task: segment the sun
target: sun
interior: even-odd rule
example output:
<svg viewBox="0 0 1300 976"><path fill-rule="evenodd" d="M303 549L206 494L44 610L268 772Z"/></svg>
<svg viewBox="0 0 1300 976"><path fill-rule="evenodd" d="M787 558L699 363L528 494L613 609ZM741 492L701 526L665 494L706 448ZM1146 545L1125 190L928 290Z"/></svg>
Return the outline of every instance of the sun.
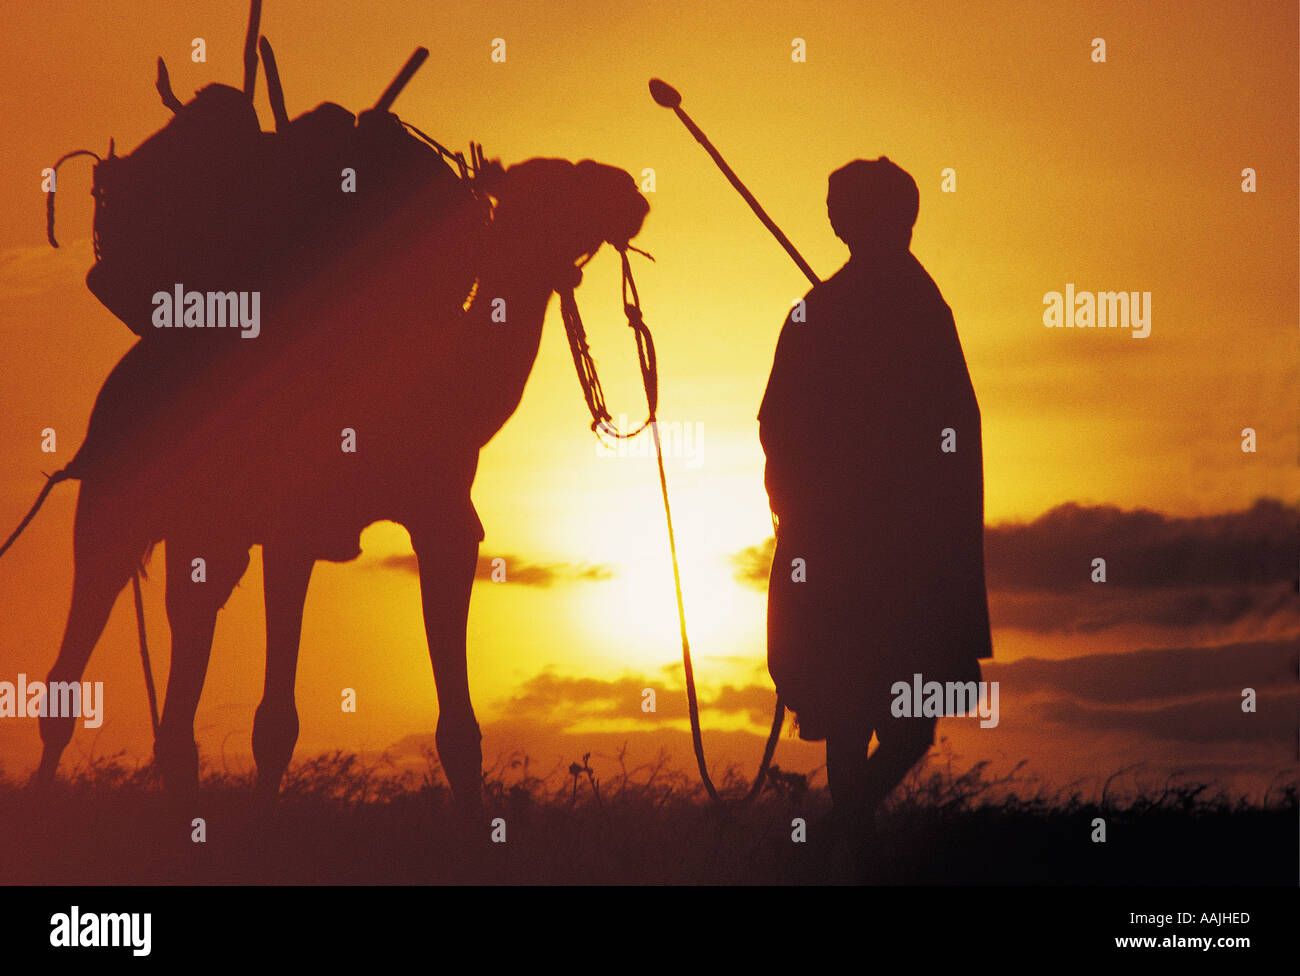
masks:
<svg viewBox="0 0 1300 976"><path fill-rule="evenodd" d="M736 503L727 478L705 477L681 479L684 488L671 496L686 623L698 680L703 685L753 680L755 670L765 667L766 588L738 578L736 554L762 540L765 511L754 512ZM624 518L602 525L589 550L604 552L608 578L575 589L570 608L585 637L614 666L660 671L681 663L681 637L671 555L661 498L657 507L641 509L636 518ZM571 538L568 545L578 549L586 541Z"/></svg>

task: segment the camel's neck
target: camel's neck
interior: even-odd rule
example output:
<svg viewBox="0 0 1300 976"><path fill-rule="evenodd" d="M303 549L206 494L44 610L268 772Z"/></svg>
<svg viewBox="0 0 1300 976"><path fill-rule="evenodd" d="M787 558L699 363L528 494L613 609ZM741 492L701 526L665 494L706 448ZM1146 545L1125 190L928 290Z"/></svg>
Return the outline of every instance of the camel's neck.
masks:
<svg viewBox="0 0 1300 976"><path fill-rule="evenodd" d="M511 235L497 227L474 296L464 321L462 371L454 382L471 407L471 422L482 444L499 430L518 407L528 378L537 357L546 310L557 279L558 263L537 254L527 235Z"/></svg>

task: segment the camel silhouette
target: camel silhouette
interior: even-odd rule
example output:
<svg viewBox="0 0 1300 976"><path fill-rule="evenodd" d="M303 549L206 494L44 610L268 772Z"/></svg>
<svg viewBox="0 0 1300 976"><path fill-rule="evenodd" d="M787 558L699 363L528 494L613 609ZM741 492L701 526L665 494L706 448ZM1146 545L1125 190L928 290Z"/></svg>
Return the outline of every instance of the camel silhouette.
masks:
<svg viewBox="0 0 1300 976"><path fill-rule="evenodd" d="M458 806L466 814L481 809L481 748L466 671L466 622L482 528L469 497L480 450L515 412L536 357L551 293L580 283L580 264L607 242L623 250L650 210L630 173L590 161L532 159L493 173L491 219L473 245L476 276L468 303L451 302L430 248L405 244L435 239L439 227L405 228L320 260L309 275L264 268L242 269L238 286L264 288L261 334L250 342L200 329L160 332L137 343L115 367L98 396L83 446L65 471L81 481L74 528L75 575L70 612L50 681L79 681L116 598L158 541L166 541L166 609L171 632L171 665L154 757L169 793L189 795L198 788L198 753L193 730L218 614L246 569L253 544L263 548L266 631L266 680L252 735L259 797L275 797L299 734L294 689L304 603L314 562L356 558L362 528L383 519L406 527L417 555L425 627L438 695L437 750ZM41 718L43 753L35 782L49 785L73 730L73 718Z"/></svg>

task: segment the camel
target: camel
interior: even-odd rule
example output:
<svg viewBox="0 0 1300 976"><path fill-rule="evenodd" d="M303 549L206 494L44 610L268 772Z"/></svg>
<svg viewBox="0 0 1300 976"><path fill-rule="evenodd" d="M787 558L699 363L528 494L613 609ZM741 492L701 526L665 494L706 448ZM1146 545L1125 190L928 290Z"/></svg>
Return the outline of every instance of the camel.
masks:
<svg viewBox="0 0 1300 976"><path fill-rule="evenodd" d="M260 798L276 797L299 733L294 688L305 597L315 561L355 559L363 527L387 519L407 527L417 557L425 627L438 697L436 748L459 810L471 815L481 809L481 735L471 701L466 665L466 621L482 529L469 496L480 452L516 410L535 360L551 293L578 285L581 263L607 242L624 250L650 210L627 171L589 161L531 159L496 173L495 209L476 260L477 278L468 306L427 305L428 253L386 253L382 268L322 267L311 287L299 291L280 318L268 308L260 338L209 344L210 360L173 352L157 339L135 345L111 373L98 397L86 441L67 471L81 482L74 528L75 576L66 630L48 681L79 681L116 598L157 542L166 541L166 609L171 632L171 664L154 756L168 793L192 796L198 785L198 754L193 728L219 612L246 569L252 545L263 546L266 641L265 685L251 735ZM35 782L49 785L74 728L72 718L42 717L43 752ZM346 430L352 433L354 453L340 447Z"/></svg>

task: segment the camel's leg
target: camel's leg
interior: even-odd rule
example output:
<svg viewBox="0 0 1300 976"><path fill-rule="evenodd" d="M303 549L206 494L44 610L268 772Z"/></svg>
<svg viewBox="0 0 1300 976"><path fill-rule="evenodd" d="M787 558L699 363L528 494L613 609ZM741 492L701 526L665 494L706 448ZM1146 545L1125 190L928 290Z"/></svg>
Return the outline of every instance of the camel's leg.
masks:
<svg viewBox="0 0 1300 976"><path fill-rule="evenodd" d="M272 800L277 794L299 733L299 725L294 696L296 669L305 599L314 562L312 557L278 545L266 544L263 549L267 644L264 694L255 716L252 743L258 772L257 791L263 801Z"/></svg>
<svg viewBox="0 0 1300 976"><path fill-rule="evenodd" d="M466 644L467 618L479 543L471 538L450 539L412 533L412 540L418 560L425 625L439 702L439 716L435 739L441 763L461 813L476 818L481 811L482 760L479 729L471 703L467 677Z"/></svg>
<svg viewBox="0 0 1300 976"><path fill-rule="evenodd" d="M107 496L91 484L84 484L79 495L74 527L74 580L71 604L59 655L47 678L47 682L80 682L92 651L105 625L117 597L141 562L148 546L147 532L130 530L138 524L122 513ZM60 757L74 731L75 717L44 716L39 723L44 752L34 781L38 787L48 787L53 781Z"/></svg>
<svg viewBox="0 0 1300 976"><path fill-rule="evenodd" d="M172 639L171 663L162 719L155 747L155 758L168 792L185 797L194 793L198 784L198 753L193 734L193 724L206 673L217 614L249 564L248 549L209 536L200 542L188 536L167 541L166 563L167 569L166 604ZM205 579L196 582L193 559L203 558Z"/></svg>

